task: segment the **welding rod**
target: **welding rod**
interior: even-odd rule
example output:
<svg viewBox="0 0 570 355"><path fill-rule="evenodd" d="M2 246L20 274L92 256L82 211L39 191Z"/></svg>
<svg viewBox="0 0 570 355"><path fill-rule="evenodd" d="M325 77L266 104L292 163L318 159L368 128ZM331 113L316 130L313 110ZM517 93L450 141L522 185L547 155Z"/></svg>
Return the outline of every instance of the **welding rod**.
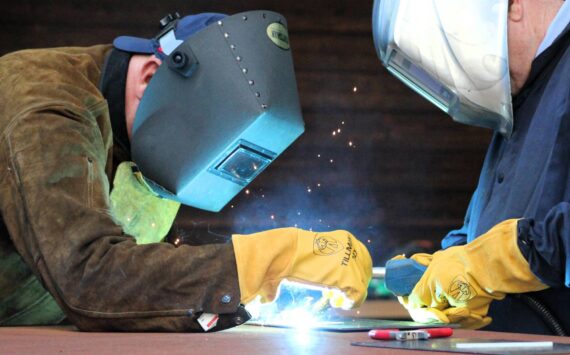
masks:
<svg viewBox="0 0 570 355"><path fill-rule="evenodd" d="M373 267L373 272L372 274L374 279L384 279L385 277L386 272L386 268L384 267Z"/></svg>
<svg viewBox="0 0 570 355"><path fill-rule="evenodd" d="M313 314L319 315L324 313L331 307L330 304L329 297L323 296L318 301L313 304L312 309Z"/></svg>

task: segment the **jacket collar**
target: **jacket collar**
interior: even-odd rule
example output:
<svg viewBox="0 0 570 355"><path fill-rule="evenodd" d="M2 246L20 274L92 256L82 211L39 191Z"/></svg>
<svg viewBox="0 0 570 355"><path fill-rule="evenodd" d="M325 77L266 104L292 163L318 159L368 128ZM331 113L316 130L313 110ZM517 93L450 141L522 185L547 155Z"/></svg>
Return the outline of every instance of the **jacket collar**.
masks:
<svg viewBox="0 0 570 355"><path fill-rule="evenodd" d="M522 104L533 90L534 87L544 81L543 79L550 76L560 58L564 53L566 48L570 45L570 24L569 23L552 45L543 52L533 61L529 77L521 90L517 96L513 97L513 105L515 109Z"/></svg>
<svg viewBox="0 0 570 355"><path fill-rule="evenodd" d="M114 49L109 54L106 60L100 82L99 87L108 104L112 128L114 145L118 147L122 151L120 155L126 159L130 159L130 142L128 136L125 115L125 98L126 82L129 63L131 57L130 53Z"/></svg>

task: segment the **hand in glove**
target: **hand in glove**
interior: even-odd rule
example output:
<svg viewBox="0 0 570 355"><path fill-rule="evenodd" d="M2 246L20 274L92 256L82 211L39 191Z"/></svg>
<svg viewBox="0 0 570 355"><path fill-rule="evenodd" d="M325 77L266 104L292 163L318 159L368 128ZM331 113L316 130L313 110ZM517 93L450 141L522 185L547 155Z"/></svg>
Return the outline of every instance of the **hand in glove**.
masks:
<svg viewBox="0 0 570 355"><path fill-rule="evenodd" d="M476 329L490 324L492 320L487 315L491 300L500 300L510 293L523 293L543 290L548 288L533 275L527 262L518 247L517 220L508 220L499 224L483 235L466 245L453 247L437 252L433 255L417 254L411 257L420 264L429 266L409 296L398 298L416 322L431 322L460 323L462 327Z"/></svg>
<svg viewBox="0 0 570 355"><path fill-rule="evenodd" d="M347 231L338 231L318 233L294 228L283 228L247 235L236 235L232 237L236 258L242 303L247 304L259 295L262 302L269 302L275 299L279 284L283 279L325 288L339 289L347 298L345 302L335 301L335 306L347 309L361 304L366 298L368 285L372 275L372 260L366 247Z"/></svg>

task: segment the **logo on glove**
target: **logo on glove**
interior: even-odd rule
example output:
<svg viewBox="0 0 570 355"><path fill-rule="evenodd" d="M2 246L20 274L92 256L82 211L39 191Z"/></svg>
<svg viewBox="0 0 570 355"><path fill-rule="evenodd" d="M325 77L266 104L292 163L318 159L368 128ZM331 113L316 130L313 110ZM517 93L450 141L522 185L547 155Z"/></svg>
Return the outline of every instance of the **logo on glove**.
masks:
<svg viewBox="0 0 570 355"><path fill-rule="evenodd" d="M452 282L449 291L449 295L455 300L459 302L464 302L468 301L473 298L477 295L476 291L475 291L463 276L457 276Z"/></svg>
<svg viewBox="0 0 570 355"><path fill-rule="evenodd" d="M357 253L356 249L353 248L352 238L348 235L346 250L345 248L345 253L341 263L342 266L348 266L349 263L351 258L356 259L357 257Z"/></svg>
<svg viewBox="0 0 570 355"><path fill-rule="evenodd" d="M334 238L330 236L322 235L316 235L314 241L314 245L313 251L315 255L322 256L328 256L333 255L339 252L344 249L342 243L338 241Z"/></svg>

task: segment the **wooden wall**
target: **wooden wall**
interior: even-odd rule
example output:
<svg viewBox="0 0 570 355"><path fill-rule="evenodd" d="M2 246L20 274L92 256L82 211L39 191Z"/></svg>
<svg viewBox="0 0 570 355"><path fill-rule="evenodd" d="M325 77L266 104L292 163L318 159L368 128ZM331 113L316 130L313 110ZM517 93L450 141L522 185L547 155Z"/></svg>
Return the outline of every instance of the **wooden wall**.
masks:
<svg viewBox="0 0 570 355"><path fill-rule="evenodd" d="M300 95L307 132L281 157L249 187L250 194L242 193L218 215L184 208L179 219L180 233L189 240L197 236L215 239L214 234L247 233L262 229L295 225L316 230L349 229L361 239L368 241L377 264L413 240L425 240L424 244L437 243L448 230L460 225L471 194L474 189L490 135L486 130L459 125L390 76L377 59L371 35L371 17L372 1L356 0L275 1L271 0L193 1L170 0L152 1L103 0L97 1L75 0L19 0L4 6L0 16L0 54L24 48L97 44L110 42L117 35L127 34L150 36L155 35L158 18L174 10L184 14L208 11L232 13L256 9L279 11L288 19ZM341 132L334 137L331 133L339 128Z"/></svg>

